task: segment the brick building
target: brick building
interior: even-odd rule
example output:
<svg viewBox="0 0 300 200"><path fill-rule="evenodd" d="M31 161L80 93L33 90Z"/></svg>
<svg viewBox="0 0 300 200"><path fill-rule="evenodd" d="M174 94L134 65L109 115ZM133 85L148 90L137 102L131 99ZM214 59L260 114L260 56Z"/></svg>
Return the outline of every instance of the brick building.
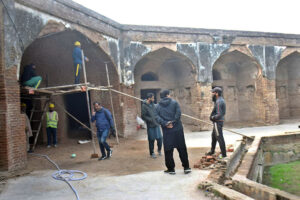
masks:
<svg viewBox="0 0 300 200"><path fill-rule="evenodd" d="M275 124L284 118L300 117L300 68L298 62L300 58L300 35L236 31L214 30L189 28L157 27L122 25L69 0L4 0L0 5L0 102L0 170L14 170L26 167L26 150L24 128L24 117L20 112L20 86L18 81L25 65L35 63L37 67L37 73L43 77L42 87L72 84L74 79L74 72L71 55L74 41L80 41L86 55L90 61L87 65L87 77L89 82L95 85L107 85L105 62L108 66L111 83L115 89L143 98L146 93L152 91L159 100L159 90L170 89L173 95L180 103L184 113L207 120L212 106L210 90L216 85L223 88L228 108L226 122L231 123L240 123ZM120 134L126 137L134 132L136 124L135 119L140 111L140 102L114 93L113 98L116 120ZM73 110L83 122L88 123L88 118L85 98L81 93L53 97L53 101ZM83 137L87 134L80 131L80 127L71 122L66 114L58 108L60 119L58 130L60 133L59 142ZM108 93L92 91L90 95L92 101L101 100L106 108L111 108ZM185 125L194 130L204 130L208 127L187 119L183 119Z"/></svg>

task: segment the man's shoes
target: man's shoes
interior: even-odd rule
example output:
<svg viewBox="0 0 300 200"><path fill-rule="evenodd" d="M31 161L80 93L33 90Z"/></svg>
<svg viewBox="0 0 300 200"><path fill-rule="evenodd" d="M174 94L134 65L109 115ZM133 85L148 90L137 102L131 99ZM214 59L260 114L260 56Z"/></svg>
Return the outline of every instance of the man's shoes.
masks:
<svg viewBox="0 0 300 200"><path fill-rule="evenodd" d="M165 169L164 173L167 173L171 175L175 175L176 174L174 169L172 170L168 170L170 169L166 170Z"/></svg>
<svg viewBox="0 0 300 200"><path fill-rule="evenodd" d="M51 146L52 145L47 145L47 148L50 148Z"/></svg>
<svg viewBox="0 0 300 200"><path fill-rule="evenodd" d="M151 155L151 159L152 157L154 159L158 157L154 154L156 153L152 153Z"/></svg>
<svg viewBox="0 0 300 200"><path fill-rule="evenodd" d="M54 147L56 148L57 146L55 143Z"/></svg>
<svg viewBox="0 0 300 200"><path fill-rule="evenodd" d="M185 168L184 170L184 174L188 174L192 172L191 168Z"/></svg>
<svg viewBox="0 0 300 200"><path fill-rule="evenodd" d="M162 156L162 155L161 151L158 151L158 155L161 156Z"/></svg>
<svg viewBox="0 0 300 200"><path fill-rule="evenodd" d="M204 154L207 155L213 155L215 153L211 151L208 152Z"/></svg>
<svg viewBox="0 0 300 200"><path fill-rule="evenodd" d="M98 159L99 161L107 159L107 157L105 156L103 156Z"/></svg>
<svg viewBox="0 0 300 200"><path fill-rule="evenodd" d="M112 158L112 151L111 149L108 153L107 158L108 160L111 156Z"/></svg>

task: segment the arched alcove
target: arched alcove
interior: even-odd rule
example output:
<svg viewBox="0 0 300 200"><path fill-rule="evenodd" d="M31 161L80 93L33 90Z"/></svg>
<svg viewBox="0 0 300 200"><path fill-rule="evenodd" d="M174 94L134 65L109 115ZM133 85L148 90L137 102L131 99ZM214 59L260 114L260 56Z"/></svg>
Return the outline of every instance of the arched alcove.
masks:
<svg viewBox="0 0 300 200"><path fill-rule="evenodd" d="M259 113L261 109L259 109L262 105L262 99L259 86L260 83L258 79L259 71L261 70L258 65L253 59L246 55L238 51L232 51L221 56L215 63L213 67L213 87L217 86L223 88L223 93L227 108L226 115L226 122L255 122L260 121L262 117Z"/></svg>
<svg viewBox="0 0 300 200"><path fill-rule="evenodd" d="M296 118L300 118L300 60L300 55L298 52L294 52L281 60L278 64L276 71L276 97L278 101L279 111L279 115L280 119Z"/></svg>
<svg viewBox="0 0 300 200"><path fill-rule="evenodd" d="M183 113L190 114L196 116L198 115L198 110L194 108L200 105L196 103L197 92L196 79L196 70L192 63L188 58L183 55L179 53L166 48L161 48L144 56L140 61L136 63L134 74L134 78L136 82L134 87L135 95L145 99L148 92L155 93L155 99L158 101L160 99L159 94L162 90L167 89L171 90L171 96L179 102ZM150 74L154 78L156 74L157 79L149 81L143 81L144 76ZM193 124L193 121L188 121L184 119L187 124ZM138 110L140 110L140 105L138 105Z"/></svg>
<svg viewBox="0 0 300 200"><path fill-rule="evenodd" d="M75 41L80 41L84 54L89 58L89 62L86 62L86 74L88 82L97 86L107 86L108 84L105 63L106 61L107 63L111 85L115 89L119 90L120 85L119 78L115 65L109 56L96 44L90 40L84 35L77 31L67 30L39 38L32 42L26 49L22 57L20 73L23 73L23 67L33 62L36 66L36 73L43 78L40 87L47 87L74 84L75 76L75 68L73 65L72 53ZM66 94L53 97L53 101L65 108L79 120L88 125L89 121L85 92ZM59 134L62 140L70 138L79 139L89 137L89 132L80 125L70 118L57 106L58 112L60 116L59 125ZM90 91L90 97L91 101L100 101L103 105L105 107L112 111L108 92L98 91ZM122 127L123 118L122 113L122 109L120 105L120 96L116 94L113 94L113 101L116 120L118 127ZM81 76L81 83L84 82L83 70Z"/></svg>

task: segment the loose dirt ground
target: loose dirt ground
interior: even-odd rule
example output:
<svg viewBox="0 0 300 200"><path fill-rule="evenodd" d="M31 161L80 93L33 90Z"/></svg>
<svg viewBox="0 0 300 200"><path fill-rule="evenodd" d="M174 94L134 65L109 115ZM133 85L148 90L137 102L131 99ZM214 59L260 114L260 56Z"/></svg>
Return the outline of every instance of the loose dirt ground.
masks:
<svg viewBox="0 0 300 200"><path fill-rule="evenodd" d="M59 144L57 148L50 147L49 149L44 146L38 146L34 153L43 154L48 155L52 160L58 164L61 169L74 169L84 171L88 173L103 175L125 175L151 171L164 170L166 169L164 163L164 155L155 159L150 158L147 141L139 141L132 139L126 139L120 138L120 144L117 145L114 139L109 139L108 142L113 148L113 153L112 158L108 160L98 161L98 159L91 159L91 155L93 152L92 143L82 144L77 144L77 140L71 140L67 143ZM28 165L27 172L31 172L37 170L54 169L53 165L45 159L33 156L29 154L28 157ZM190 166L192 167L194 163L201 158L201 156L208 150L207 146L203 148L188 148ZM177 151L174 151L174 156L176 165L176 169L182 169ZM100 155L99 146L97 142L96 147L96 152ZM77 154L76 158L70 158L73 153ZM155 151L158 149L155 145Z"/></svg>

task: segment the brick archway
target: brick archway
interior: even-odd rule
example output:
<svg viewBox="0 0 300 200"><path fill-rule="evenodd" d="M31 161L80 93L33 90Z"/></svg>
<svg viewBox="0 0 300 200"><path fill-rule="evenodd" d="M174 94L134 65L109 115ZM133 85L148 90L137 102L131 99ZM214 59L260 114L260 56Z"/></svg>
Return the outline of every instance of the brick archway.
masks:
<svg viewBox="0 0 300 200"><path fill-rule="evenodd" d="M154 92L158 101L160 98L158 93L164 89L169 89L171 92L171 96L179 102L181 106L183 113L189 114L195 116L199 115L196 108L198 106L197 102L197 98L199 95L199 90L196 79L197 76L195 67L189 59L183 55L179 53L166 48L161 48L146 55L141 59L137 63L135 67L134 76L135 82L134 91L136 96L143 98L142 94L146 94L144 91L148 90ZM157 80L153 81L144 81L140 78L147 73L152 73L158 75ZM197 126L194 122L186 119L184 119L184 123L190 125ZM140 105L137 105L138 109L140 109Z"/></svg>
<svg viewBox="0 0 300 200"><path fill-rule="evenodd" d="M280 119L299 118L300 116L300 80L300 65L299 67L300 59L300 53L297 51L293 51L288 54L281 59L276 69L276 97L278 101L279 111L279 115Z"/></svg>
<svg viewBox="0 0 300 200"><path fill-rule="evenodd" d="M87 81L96 86L108 86L105 62L108 62L108 67L111 84L115 90L120 90L120 85L119 76L115 65L108 55L96 44L80 32L72 30L64 30L66 31L59 32L41 37L37 39L27 47L22 57L21 66L21 73L23 67L30 63L34 63L36 66L36 71L38 75L42 76L43 80L40 87L48 87L74 84L75 70L73 64L72 53L75 41L80 41L83 51L90 60L86 64ZM86 104L85 93L82 93L82 95L78 94L71 96L70 95L58 96L53 97L53 101L64 107L76 117L86 124L89 124L88 112ZM89 136L88 131L83 131L78 123L74 123L61 109L58 112L60 116L60 121L58 129L60 133L59 141L64 141L71 138L76 139L88 139L83 137ZM100 101L105 108L112 110L108 92L90 91L90 95L91 101ZM123 113L120 104L121 100L119 95L113 93L113 101L116 119L119 130L122 132ZM75 97L77 101L82 101L78 104L73 103ZM82 71L81 72L81 83L84 82ZM44 136L43 141L45 142L46 137Z"/></svg>
<svg viewBox="0 0 300 200"><path fill-rule="evenodd" d="M223 94L227 105L226 118L226 122L239 123L246 123L250 122L253 123L262 122L265 116L261 113L265 112L261 108L263 104L262 91L262 83L261 68L257 62L252 58L242 52L237 50L226 52L214 63L213 70L213 87L217 86L223 88Z"/></svg>

